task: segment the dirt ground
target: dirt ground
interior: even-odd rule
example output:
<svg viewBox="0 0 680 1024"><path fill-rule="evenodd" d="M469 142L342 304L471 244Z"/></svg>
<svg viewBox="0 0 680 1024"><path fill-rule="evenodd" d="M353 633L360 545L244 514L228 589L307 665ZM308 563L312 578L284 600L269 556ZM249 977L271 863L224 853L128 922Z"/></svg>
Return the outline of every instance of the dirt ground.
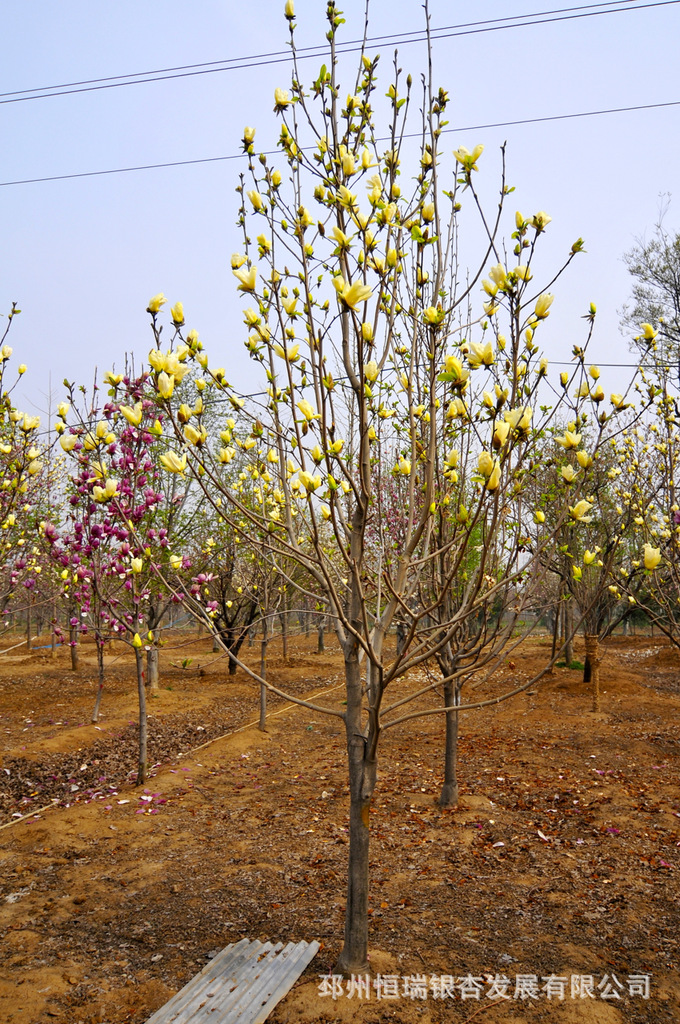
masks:
<svg viewBox="0 0 680 1024"><path fill-rule="evenodd" d="M0 655L0 825L0 968L0 1021L13 1024L141 1024L226 945L244 937L277 940L318 939L322 950L269 1019L275 1024L468 1021L614 1024L680 1022L680 729L680 667L676 651L650 637L608 641L602 665L602 712L594 715L579 672L563 668L527 693L494 708L462 716L459 765L462 796L457 810L440 811L442 716L424 717L384 731L372 821L371 900L372 986L359 995L324 996L341 943L344 910L348 807L342 720L271 699L267 733L254 729L258 695L240 674L231 679L204 641L163 653L160 691L150 698L150 777L145 787L134 788L136 699L130 658L111 655L100 723L90 725L96 667L87 646L74 673L64 652ZM277 653L269 661L272 682L342 711L342 664L335 649L317 655L315 636L292 641L287 665ZM511 654L493 688L496 693L527 679L546 656L546 642L538 639ZM443 977L452 979L454 997L435 998ZM416 690L424 680L413 675L406 686ZM492 692L487 686L474 691L475 700Z"/></svg>

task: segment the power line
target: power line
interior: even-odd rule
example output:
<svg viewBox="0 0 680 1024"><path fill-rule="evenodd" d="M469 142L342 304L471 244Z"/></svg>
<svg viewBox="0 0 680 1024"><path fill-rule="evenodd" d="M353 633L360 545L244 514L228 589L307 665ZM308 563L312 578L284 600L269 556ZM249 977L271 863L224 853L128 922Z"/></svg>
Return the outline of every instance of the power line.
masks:
<svg viewBox="0 0 680 1024"><path fill-rule="evenodd" d="M143 84L148 83L251 68L292 61L292 54L286 50L268 53L176 67L15 91L0 94L0 105ZM632 0L605 0L605 2L488 20L432 29L430 34L432 41L503 30L652 8L678 4L680 0L661 0L640 4ZM427 34L421 30L366 38L366 44L388 43L400 41L404 44L427 41ZM295 51L299 60L322 57L327 54L327 47L306 47ZM355 52L364 46L363 40L354 40L338 44L337 51L340 55Z"/></svg>
<svg viewBox="0 0 680 1024"><path fill-rule="evenodd" d="M236 160L244 156L243 152L236 154L194 159L106 169L0 182L0 187L5 187L125 173ZM448 133L473 131L579 118L666 108L680 105L680 100L657 103L579 112L516 120L443 129L441 133ZM265 156L277 156L279 151L265 151ZM420 133L414 133L405 137L420 137Z"/></svg>

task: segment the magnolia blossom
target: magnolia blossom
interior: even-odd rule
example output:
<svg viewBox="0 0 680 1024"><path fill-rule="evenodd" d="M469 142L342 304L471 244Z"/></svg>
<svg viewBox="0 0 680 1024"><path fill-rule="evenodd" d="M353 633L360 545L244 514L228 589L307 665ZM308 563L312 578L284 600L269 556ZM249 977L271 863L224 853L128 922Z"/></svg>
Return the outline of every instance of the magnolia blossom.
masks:
<svg viewBox="0 0 680 1024"><path fill-rule="evenodd" d="M549 309L552 304L554 297L551 293L544 293L539 296L536 302L534 313L539 320L546 318L549 314Z"/></svg>
<svg viewBox="0 0 680 1024"><path fill-rule="evenodd" d="M78 437L73 434L68 434L60 437L60 445L62 449L66 452L74 451L73 450L78 441Z"/></svg>
<svg viewBox="0 0 680 1024"><path fill-rule="evenodd" d="M342 302L351 309L356 311L358 305L369 300L373 293L373 289L357 280L349 286L342 276L333 279L333 283Z"/></svg>
<svg viewBox="0 0 680 1024"><path fill-rule="evenodd" d="M582 498L575 506L569 508L569 512L572 518L577 522L590 523L593 517L587 514L592 507L592 503Z"/></svg>
<svg viewBox="0 0 680 1024"><path fill-rule="evenodd" d="M240 283L237 288L237 290L248 292L254 291L256 286L257 268L253 266L249 270L241 268L233 269L233 273Z"/></svg>
<svg viewBox="0 0 680 1024"><path fill-rule="evenodd" d="M310 422L315 419L320 419L320 415L316 413L313 407L307 400L303 399L296 403L302 414L307 422Z"/></svg>
<svg viewBox="0 0 680 1024"><path fill-rule="evenodd" d="M470 351L468 355L468 363L474 370L481 365L491 366L495 360L492 342L490 340L483 344L472 342L470 345Z"/></svg>
<svg viewBox="0 0 680 1024"><path fill-rule="evenodd" d="M319 475L313 475L306 471L300 470L298 473L298 478L303 487L309 492L315 491L322 484L322 477Z"/></svg>
<svg viewBox="0 0 680 1024"><path fill-rule="evenodd" d="M149 302L147 309L147 311L153 315L157 314L162 306L167 302L167 300L163 293L157 293Z"/></svg>
<svg viewBox="0 0 680 1024"><path fill-rule="evenodd" d="M186 468L187 460L186 454L179 456L174 451L168 451L160 456L160 461L164 468L169 471L175 473L184 473Z"/></svg>
<svg viewBox="0 0 680 1024"><path fill-rule="evenodd" d="M138 426L141 422L143 415L143 410L142 401L136 403L134 407L122 405L120 407L120 412L131 426Z"/></svg>
<svg viewBox="0 0 680 1024"><path fill-rule="evenodd" d="M578 448L581 441L581 434L575 432L567 429L562 437L556 437L556 442L567 450Z"/></svg>
<svg viewBox="0 0 680 1024"><path fill-rule="evenodd" d="M458 148L459 149L452 151L456 161L462 165L465 171L469 173L478 170L476 161L480 158L485 146L479 143L470 153L463 145Z"/></svg>
<svg viewBox="0 0 680 1024"><path fill-rule="evenodd" d="M654 548L648 542L643 547L644 566L646 570L652 571L658 566L661 560L661 552L659 548Z"/></svg>

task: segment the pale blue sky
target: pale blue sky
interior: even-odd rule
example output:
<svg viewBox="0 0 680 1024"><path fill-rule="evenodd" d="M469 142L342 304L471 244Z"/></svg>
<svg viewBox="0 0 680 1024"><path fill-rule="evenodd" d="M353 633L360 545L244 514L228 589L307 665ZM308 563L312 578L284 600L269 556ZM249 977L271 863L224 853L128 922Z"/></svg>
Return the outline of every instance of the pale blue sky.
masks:
<svg viewBox="0 0 680 1024"><path fill-rule="evenodd" d="M228 256L240 246L235 221L238 160L217 163L0 188L2 243L0 259L0 310L16 299L24 310L11 331L15 353L30 366L17 397L21 405L42 404L50 376L58 399L63 376L88 384L95 370L120 365L126 349L143 358L151 345L145 305L157 291L183 301L188 325L197 328L216 364L226 366L231 382L246 389L256 383L242 343L244 334ZM498 129L453 132L446 146L486 144L479 175L491 197L498 181L498 146L507 139L508 182L517 187L508 212L545 210L553 217L544 248L545 266L554 265L580 235L588 250L559 286L544 344L550 358L563 360L583 337L581 315L594 300L600 313L592 354L600 362L629 360L627 344L618 331L618 312L630 289L621 254L656 221L660 193L676 193L667 224L680 227L680 106ZM680 36L680 4L441 40L435 44L435 80L450 90L452 128L680 99L677 41ZM258 147L270 149L278 129L272 112L274 87L289 85L289 65L266 66L0 106L3 146L0 180L5 181L238 153L244 124L256 126ZM211 0L108 0L28 0L4 8L0 92L284 50L287 36L282 0L253 0L248 4ZM575 6L531 0L470 3L431 0L432 27ZM421 4L404 0L372 0L371 34L417 30L424 24ZM324 0L296 0L299 46L323 43ZM400 45L400 65L417 78L423 67L423 45ZM364 2L346 0L347 39L360 35ZM386 74L394 46L379 45ZM302 64L309 80L321 62L316 58Z"/></svg>

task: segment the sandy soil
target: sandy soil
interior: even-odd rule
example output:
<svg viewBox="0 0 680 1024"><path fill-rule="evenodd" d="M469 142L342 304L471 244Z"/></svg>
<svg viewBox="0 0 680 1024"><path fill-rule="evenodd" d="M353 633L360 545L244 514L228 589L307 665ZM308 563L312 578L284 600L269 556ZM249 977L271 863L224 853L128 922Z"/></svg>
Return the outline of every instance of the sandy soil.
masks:
<svg viewBox="0 0 680 1024"><path fill-rule="evenodd" d="M384 733L372 822L371 961L376 977L396 977L399 999L373 984L369 998L321 996L319 976L330 974L341 944L347 848L347 794L342 721L272 699L267 733L251 727L257 716L257 694L241 675L230 679L202 640L190 651L191 665L181 668L186 651L164 652L160 691L151 698L151 776L145 788L135 788L135 692L129 659L112 657L100 723L90 725L96 667L86 648L78 672L71 671L64 651L53 660L46 651L0 658L0 823L0 977L0 1021L15 1024L141 1024L226 944L244 937L287 941L317 938L323 947L299 982L269 1018L275 1024L466 1021L613 1024L680 1021L680 729L680 673L677 653L655 637L610 641L602 667L602 713L594 715L579 673L562 668L534 690L492 710L468 712L462 720L460 750L461 802L457 810L440 811L442 717L422 718ZM334 649L318 656L313 637L294 640L287 665L276 655L270 665L271 680L328 707L342 709L341 662ZM546 653L540 640L513 654L496 685L507 688L531 673ZM537 976L539 998L489 1000L487 977L506 976L512 998L519 975ZM454 1000L433 998L440 976L478 979L456 988ZM591 976L595 998L571 998L571 976ZM650 976L650 999L628 994L628 977ZM568 979L563 1001L540 989L550 975Z"/></svg>

